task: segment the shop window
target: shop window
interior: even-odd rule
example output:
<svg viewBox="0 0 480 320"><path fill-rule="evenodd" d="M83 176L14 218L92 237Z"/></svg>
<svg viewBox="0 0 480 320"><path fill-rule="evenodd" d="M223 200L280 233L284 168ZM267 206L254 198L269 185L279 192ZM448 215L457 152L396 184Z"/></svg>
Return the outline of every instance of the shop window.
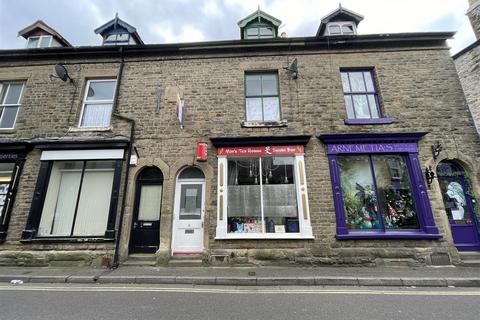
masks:
<svg viewBox="0 0 480 320"><path fill-rule="evenodd" d="M338 163L340 174L344 208L346 213L347 227L352 230L370 230L375 229L379 230L392 229L418 229L419 225L417 215L417 211L405 158L400 155L358 155L354 156L338 156Z"/></svg>
<svg viewBox="0 0 480 320"><path fill-rule="evenodd" d="M60 150L44 150L41 155L41 163L30 211L25 229L22 234L22 241L89 241L91 237L96 241L101 240L113 240L115 235L115 221L124 153L124 149L115 149Z"/></svg>
<svg viewBox="0 0 480 320"><path fill-rule="evenodd" d="M226 153L227 157L219 157L219 164L221 168L219 189L221 198L219 202L219 210L226 211L226 216L220 219L219 224L221 232L217 230L217 237L236 238L289 238L311 236L311 231L308 210L306 185L304 177L303 154L303 146L279 147L257 147L221 148L218 155ZM258 156L252 156L255 154L263 154Z"/></svg>
<svg viewBox="0 0 480 320"><path fill-rule="evenodd" d="M0 120L0 129L12 129L14 128L19 109L21 105L22 93L23 93L24 85L22 82L0 82L0 113L1 111Z"/></svg>
<svg viewBox="0 0 480 320"><path fill-rule="evenodd" d="M87 82L80 120L80 127L85 128L108 128L110 124L114 95L115 94L116 80L90 80Z"/></svg>
<svg viewBox="0 0 480 320"><path fill-rule="evenodd" d="M369 134L361 137L350 135L325 135L319 137L327 146L337 222L337 238L342 239L371 238L415 238L436 239L441 237L435 225L418 158L417 142L422 134L401 134L395 135L371 134L372 141L368 141ZM385 142L375 142L375 138ZM356 144L354 139L361 141Z"/></svg>
<svg viewBox="0 0 480 320"><path fill-rule="evenodd" d="M260 123L276 122L280 121L280 101L279 94L278 73L267 73L263 74L257 73L250 73L245 75L246 116L246 121L251 122L262 122Z"/></svg>
<svg viewBox="0 0 480 320"><path fill-rule="evenodd" d="M115 161L55 161L52 166L37 236L103 236L106 230L111 200L115 165Z"/></svg>

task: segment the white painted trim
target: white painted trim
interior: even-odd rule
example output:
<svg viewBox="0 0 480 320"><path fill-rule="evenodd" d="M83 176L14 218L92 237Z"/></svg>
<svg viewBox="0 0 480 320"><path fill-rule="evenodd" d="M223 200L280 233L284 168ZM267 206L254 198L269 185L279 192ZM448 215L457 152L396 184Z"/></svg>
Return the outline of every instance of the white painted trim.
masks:
<svg viewBox="0 0 480 320"><path fill-rule="evenodd" d="M201 228L202 232L201 241L201 248L199 248L198 253L202 253L205 247L204 241L205 233L204 221L205 217L205 207L206 185L205 178L199 178L179 179L181 172L177 175L175 186L174 202L173 213L172 230L171 235L171 253L172 257L177 252L179 251L175 251L176 247L175 248L176 243L175 242L176 234L178 231L178 226L180 206L181 186L191 184L202 184L202 194L201 207L202 205L201 214L201 222L202 226ZM196 250L190 251L192 252Z"/></svg>
<svg viewBox="0 0 480 320"><path fill-rule="evenodd" d="M5 107L17 107L17 109L14 121L12 127L0 127L0 130L10 130L15 129L15 126L18 116L25 87L25 83L23 82L18 82L12 81L14 82L5 82L8 86L5 93L3 97L3 101L6 99L10 89L11 84L22 84L21 92L20 92L18 100L16 104L3 104L1 100L0 102L0 107L4 108ZM4 114L2 110L2 112L0 116L0 124L1 122ZM0 94L1 92L2 87L3 89L4 84L0 84Z"/></svg>
<svg viewBox="0 0 480 320"><path fill-rule="evenodd" d="M86 128L90 129L95 128L109 128L111 125L111 116L110 118L110 122L107 126L103 127L93 126L82 126L83 115L84 113L85 105L90 104L111 104L111 108L112 108L111 112L113 113L113 103L115 99L115 95L117 83L117 79L113 78L107 78L105 79L104 79L87 80L82 106L80 116L78 123L78 128ZM112 99L110 100L87 100L87 98L90 86L90 83L97 82L107 82L110 81L114 81L115 85Z"/></svg>
<svg viewBox="0 0 480 320"><path fill-rule="evenodd" d="M91 160L114 159L123 159L124 153L124 149L97 149L95 150L51 150L43 151L41 157L40 161L63 160Z"/></svg>
<svg viewBox="0 0 480 320"><path fill-rule="evenodd" d="M230 233L225 236L216 236L215 239L218 240L228 240L233 239L231 240L250 239L300 239L298 240L305 239L314 239L314 236L303 235L300 233Z"/></svg>
<svg viewBox="0 0 480 320"><path fill-rule="evenodd" d="M228 215L227 207L228 199L228 157L222 156L218 156L217 178L218 176L217 191L217 223L215 239L303 239L314 239L310 219L307 184L305 163L303 154L297 154L293 156L294 162L294 177L297 201L297 207L300 233L228 233L227 227ZM306 183L301 187L300 178L300 169L299 162L302 162L303 174ZM223 221L220 220L220 195L223 195ZM220 167L222 163L224 168L223 183L223 188L220 184ZM306 207L307 219L304 219L304 210L302 200L302 195L305 195L306 201ZM261 204L262 224L263 230L265 230L263 208L263 203ZM261 201L263 201L263 191L261 187ZM261 159L259 163L261 173ZM262 185L262 180L260 177L260 185Z"/></svg>
<svg viewBox="0 0 480 320"><path fill-rule="evenodd" d="M326 26L326 30L325 35L330 35L334 36L343 35L356 35L357 33L357 29L355 23L350 21L336 21L334 22L328 22ZM329 27L333 25L338 25L340 28L340 33L338 34L330 34L330 32ZM351 34L344 34L342 28L342 27L346 25L348 25L353 27L353 33Z"/></svg>

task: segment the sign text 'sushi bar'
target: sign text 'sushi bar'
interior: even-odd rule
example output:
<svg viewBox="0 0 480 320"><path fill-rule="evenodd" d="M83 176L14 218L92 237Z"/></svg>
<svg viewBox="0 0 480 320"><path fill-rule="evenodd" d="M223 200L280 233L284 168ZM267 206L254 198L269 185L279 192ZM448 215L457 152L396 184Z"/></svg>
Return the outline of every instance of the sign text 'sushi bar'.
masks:
<svg viewBox="0 0 480 320"><path fill-rule="evenodd" d="M304 154L304 146L257 146L255 147L222 147L218 149L218 156L243 156L266 155L285 155Z"/></svg>

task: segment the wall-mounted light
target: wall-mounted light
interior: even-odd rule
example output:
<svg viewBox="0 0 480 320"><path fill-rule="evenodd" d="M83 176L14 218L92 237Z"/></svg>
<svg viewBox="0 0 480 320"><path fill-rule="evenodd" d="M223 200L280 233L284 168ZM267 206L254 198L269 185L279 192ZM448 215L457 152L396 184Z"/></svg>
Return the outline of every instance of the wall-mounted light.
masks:
<svg viewBox="0 0 480 320"><path fill-rule="evenodd" d="M439 141L438 141L433 145L431 147L432 152L433 156L433 158L435 161L438 157L440 153L443 149L443 148Z"/></svg>
<svg viewBox="0 0 480 320"><path fill-rule="evenodd" d="M425 177L427 184L428 188L430 188L434 178L435 178L435 174L432 168L432 166L427 166L429 167L425 167Z"/></svg>

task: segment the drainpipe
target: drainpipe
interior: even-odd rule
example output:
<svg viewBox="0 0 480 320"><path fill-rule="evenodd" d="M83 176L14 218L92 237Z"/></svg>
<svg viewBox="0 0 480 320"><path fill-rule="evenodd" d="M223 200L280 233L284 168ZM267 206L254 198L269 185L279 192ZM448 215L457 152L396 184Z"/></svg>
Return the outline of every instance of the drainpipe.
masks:
<svg viewBox="0 0 480 320"><path fill-rule="evenodd" d="M131 126L130 131L130 141L127 152L126 169L121 209L119 220L118 229L115 238L115 246L114 257L112 265L112 269L118 268L119 264L119 249L122 231L123 220L125 211L125 206L127 195L129 177L130 169L130 163L129 163L132 151L133 141L134 143L135 125L135 120L117 113L118 100L120 88L124 65L124 49L122 45L119 50L121 56L121 60L118 72L117 78L117 82L115 92L115 96L113 106L113 116L126 121L130 123Z"/></svg>

